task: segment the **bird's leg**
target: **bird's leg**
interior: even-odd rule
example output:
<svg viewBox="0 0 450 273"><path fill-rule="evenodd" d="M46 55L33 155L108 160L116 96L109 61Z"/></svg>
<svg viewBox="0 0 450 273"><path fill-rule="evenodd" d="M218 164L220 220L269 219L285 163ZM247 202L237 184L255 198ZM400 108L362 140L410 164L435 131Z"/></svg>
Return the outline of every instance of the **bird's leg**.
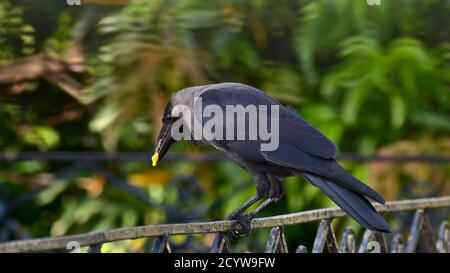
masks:
<svg viewBox="0 0 450 273"><path fill-rule="evenodd" d="M277 201L278 199L269 197L265 200L254 210L247 214L241 214L231 226L229 235L233 240L237 237L242 237L246 236L250 233L251 227L251 222L255 217L258 213L270 204Z"/></svg>
<svg viewBox="0 0 450 273"><path fill-rule="evenodd" d="M223 219L225 220L235 220L239 218L245 210L264 197L262 195L256 194L246 201L243 205L238 208L234 210ZM215 245L216 249L225 234L217 234L215 237L213 244L213 249ZM237 236L230 236L230 234L229 233L228 237L234 240Z"/></svg>
<svg viewBox="0 0 450 273"><path fill-rule="evenodd" d="M236 219L237 221L231 225L228 235L229 238L234 239L236 238L236 234L239 234L240 226L244 225L247 226L245 223L239 224L242 220L242 213L251 206L258 201L264 197L268 196L271 186L270 182L267 177L262 175L254 174L254 179L256 186L257 193L248 200L240 207L236 209L227 216L224 220L232 220Z"/></svg>
<svg viewBox="0 0 450 273"><path fill-rule="evenodd" d="M238 218L244 211L262 198L263 197L257 194L248 199L241 207L240 207L234 210L228 215L223 219L225 220L233 220Z"/></svg>
<svg viewBox="0 0 450 273"><path fill-rule="evenodd" d="M231 238L239 236L246 236L250 233L251 227L251 222L256 215L266 207L272 203L277 202L282 196L284 192L283 187L281 181L277 180L272 180L268 198L262 202L259 206L249 213L244 215L240 215L237 219L237 221L233 223L230 229L230 236Z"/></svg>

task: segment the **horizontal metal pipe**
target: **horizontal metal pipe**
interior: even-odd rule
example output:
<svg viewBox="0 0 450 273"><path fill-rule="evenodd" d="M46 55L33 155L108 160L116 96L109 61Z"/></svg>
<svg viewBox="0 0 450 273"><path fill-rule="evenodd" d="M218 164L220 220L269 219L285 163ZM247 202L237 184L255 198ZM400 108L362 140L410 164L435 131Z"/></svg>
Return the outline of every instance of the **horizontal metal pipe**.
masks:
<svg viewBox="0 0 450 273"><path fill-rule="evenodd" d="M29 160L56 161L62 161L66 162L77 161L150 161L151 152L104 152L82 151L84 152L70 151L40 152L0 152L0 161L11 162ZM450 155L442 155L438 154L432 155L399 156L393 155L363 154L357 153L343 153L335 157L339 160L350 161L376 161L399 162L419 162L442 163L450 162ZM163 162L180 161L189 161L197 162L220 161L227 158L218 153L210 152L204 152L200 153L178 153L167 155Z"/></svg>
<svg viewBox="0 0 450 273"><path fill-rule="evenodd" d="M0 244L0 252L20 252L41 251L55 249L65 249L68 243L75 240L80 246L86 246L96 244L116 241L158 236L169 235L213 233L224 232L229 230L232 221L216 221L214 222L152 225L114 229L106 231L94 232L85 234L59 237L25 240L8 242ZM319 220L345 216L345 214L340 208L326 208L295 213L263 218L257 218L252 221L252 229L258 229L305 223ZM374 204L377 210L381 212L387 212L433 208L450 207L450 196L388 202L384 205Z"/></svg>

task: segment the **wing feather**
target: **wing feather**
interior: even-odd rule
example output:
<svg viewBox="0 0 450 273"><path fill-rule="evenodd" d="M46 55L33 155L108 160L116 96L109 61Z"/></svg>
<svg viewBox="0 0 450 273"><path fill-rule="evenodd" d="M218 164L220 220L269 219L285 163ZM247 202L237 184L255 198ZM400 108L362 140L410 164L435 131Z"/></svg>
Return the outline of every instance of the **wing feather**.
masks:
<svg viewBox="0 0 450 273"><path fill-rule="evenodd" d="M208 86L200 95L202 99L203 107L207 105L213 104L221 106L225 112L225 105L241 105L245 106L252 105L258 106L263 105L270 107L272 105L279 105L279 133L280 145L287 145L295 147L310 154L323 158L333 158L337 153L336 146L325 136L318 130L298 115L282 105L277 101L267 95L263 92L255 88L246 85L235 83L222 83Z"/></svg>

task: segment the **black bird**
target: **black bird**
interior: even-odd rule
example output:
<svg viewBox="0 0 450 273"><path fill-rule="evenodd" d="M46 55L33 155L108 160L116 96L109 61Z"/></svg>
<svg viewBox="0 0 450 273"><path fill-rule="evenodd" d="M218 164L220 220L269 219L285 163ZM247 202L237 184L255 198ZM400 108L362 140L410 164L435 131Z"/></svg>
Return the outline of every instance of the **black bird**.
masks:
<svg viewBox="0 0 450 273"><path fill-rule="evenodd" d="M176 105L183 105L194 112L200 97L202 110L209 105L216 105L225 112L227 105L241 105L245 107L250 105L271 107L278 104L279 143L278 148L272 151L263 151L260 145L266 141L259 139L249 140L249 131L239 132L234 129L227 128L229 121L223 121L223 128L234 131L246 137L237 140L217 139L208 140L202 139L193 141L197 143L209 144L221 151L232 160L251 173L256 184L256 194L225 218L230 220L235 219L238 227L233 232L239 235L246 235L250 230L250 222L261 210L271 203L279 201L284 192L282 182L284 177L291 176L300 176L321 190L349 215L367 229L384 232L390 232L389 226L384 219L373 207L368 198L382 204L386 203L381 195L357 179L337 163L334 158L338 152L335 145L325 136L296 113L283 106L279 102L257 89L247 85L236 83L221 83L187 88L174 93L166 107L163 119L163 125L158 137L155 152L152 158L154 167L165 154L176 140L172 137L171 127L182 118L186 123L180 129L194 138L195 133L188 117L172 113ZM266 198L256 209L247 214L243 214L245 210L262 198ZM194 113L190 121L196 121L204 125L209 120ZM272 116L268 114L269 127L273 126ZM236 125L237 118L233 117Z"/></svg>

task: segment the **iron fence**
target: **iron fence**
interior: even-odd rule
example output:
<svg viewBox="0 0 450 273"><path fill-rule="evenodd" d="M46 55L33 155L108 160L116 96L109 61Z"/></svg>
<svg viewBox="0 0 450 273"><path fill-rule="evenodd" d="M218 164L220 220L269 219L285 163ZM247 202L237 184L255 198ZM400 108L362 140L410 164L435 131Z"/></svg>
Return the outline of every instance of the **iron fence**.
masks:
<svg viewBox="0 0 450 273"><path fill-rule="evenodd" d="M408 210L416 210L411 226L409 234L405 242L400 232L395 234L389 247L384 233L366 230L358 249L355 238L355 233L351 227L346 228L339 245L331 223L334 218L346 216L344 212L337 208L328 208L263 218L257 218L252 221L251 226L252 230L271 228L265 251L269 253L280 252L288 252L283 230L285 226L300 224L316 221L320 221L315 240L311 252L315 253L322 252L326 249L330 252L349 253L358 252L362 253L370 251L399 253L400 252L415 252L421 238L424 249L428 252L438 252L447 253L450 249L450 230L448 221L442 221L437 231L436 237L425 210L436 208L450 208L450 196L389 202L384 205L374 204L378 212L394 212ZM222 234L228 231L233 221L215 221L194 223L153 225L115 229L78 235L39 239L34 239L0 243L0 252L30 252L60 249L66 249L74 242L79 246L89 246L89 252L100 252L103 243L133 239L156 237L157 239L153 248L153 252L172 252L168 238L172 235L197 234L217 233L210 252L230 252L231 250L227 237ZM302 253L307 252L307 246L299 245L295 252Z"/></svg>
<svg viewBox="0 0 450 273"><path fill-rule="evenodd" d="M432 209L443 208L450 209L450 196L388 202L384 205L373 204L379 212L388 213L402 211L415 211L408 235L405 239L400 232L393 234L388 242L386 234L365 230L358 246L355 232L350 226L344 230L339 243L331 223L334 218L342 217L346 214L338 208L328 208L254 219L251 224L252 231L260 229L270 229L270 233L266 243L265 252L289 252L284 233L285 226L303 224L318 221L319 223L313 246L309 248L300 244L295 248L298 253L310 252L317 253L326 251L343 253L352 252L415 252L420 245L420 251L433 252L450 252L450 230L448 222L444 219L438 227L432 228L427 212ZM50 238L18 240L0 243L0 252L30 252L49 251L62 249L67 250L74 244L80 247L87 246L89 252L100 252L104 243L141 238L157 238L151 251L156 252L171 252L170 236L185 234L216 234L209 251L222 253L232 251L229 241L225 235L233 221L217 221L215 222L200 222L181 224L174 224L152 225L126 228L122 228L84 234ZM62 177L70 175L82 169L92 169L100 172L104 175L114 184L147 204L152 205L152 201L144 194L130 185L123 179L102 166L97 162L110 161L137 161L148 160L148 153L86 153L61 152L57 153L0 153L0 161L11 162L22 160L66 161L73 162L72 166L60 172L56 177ZM394 157L374 155L344 154L340 159L358 161L375 160L399 162L421 161L437 164L450 162L450 156L445 155L405 157ZM0 221L7 219L7 215L40 191L36 190L26 194L7 206L0 204ZM198 154L196 155L173 155L168 157L168 161L186 160L197 161L216 161L224 158L217 154Z"/></svg>

